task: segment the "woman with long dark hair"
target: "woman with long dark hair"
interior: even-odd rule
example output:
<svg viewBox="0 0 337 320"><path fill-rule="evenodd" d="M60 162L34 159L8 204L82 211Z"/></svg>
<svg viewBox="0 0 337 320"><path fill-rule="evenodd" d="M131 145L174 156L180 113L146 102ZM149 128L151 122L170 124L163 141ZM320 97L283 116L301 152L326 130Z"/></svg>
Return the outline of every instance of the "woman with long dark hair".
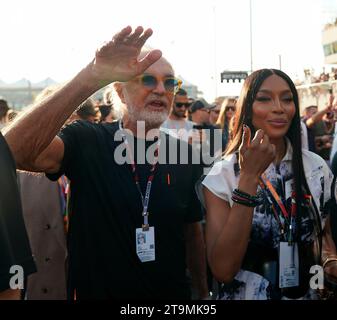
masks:
<svg viewBox="0 0 337 320"><path fill-rule="evenodd" d="M311 280L314 266L320 270L319 265L323 265L325 274L334 280L337 275L337 260L336 249L331 237L328 207L331 193L332 175L324 160L318 156L301 148L301 140L299 104L296 88L290 78L280 70L270 69L262 69L252 73L246 80L236 106L235 122L233 138L222 161L217 162L203 181L203 195L207 212L206 239L209 264L216 279L222 283L220 299L271 299L294 298L314 299L318 297L316 287Z"/></svg>

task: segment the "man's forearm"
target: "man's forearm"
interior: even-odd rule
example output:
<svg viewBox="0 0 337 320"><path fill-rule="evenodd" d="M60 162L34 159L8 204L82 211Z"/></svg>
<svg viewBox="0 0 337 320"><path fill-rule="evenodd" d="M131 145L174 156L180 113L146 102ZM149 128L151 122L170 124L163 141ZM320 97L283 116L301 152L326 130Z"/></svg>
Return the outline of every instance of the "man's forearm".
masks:
<svg viewBox="0 0 337 320"><path fill-rule="evenodd" d="M128 81L139 75L161 58L162 53L158 50L152 50L146 56L139 60L141 49L146 41L152 34L152 29L145 30L139 26L133 32L131 27L127 26L113 36L113 38L98 49L95 54L95 57L89 65L81 71L78 75L59 90L44 100L18 119L8 128L3 132L17 163L17 166L22 168L29 167L34 167L35 161L40 154L48 147L66 120L81 103L99 89L115 81ZM59 164L53 149L60 145L56 139L45 157L43 164L45 165L49 160L49 166L52 161L56 162L53 169Z"/></svg>
<svg viewBox="0 0 337 320"><path fill-rule="evenodd" d="M9 126L3 130L4 135L15 159L17 164L34 161L43 150L48 146L59 131L65 122L78 106L87 98L99 89L100 85L93 80L90 75L89 66L81 71L78 75L53 94L27 111Z"/></svg>

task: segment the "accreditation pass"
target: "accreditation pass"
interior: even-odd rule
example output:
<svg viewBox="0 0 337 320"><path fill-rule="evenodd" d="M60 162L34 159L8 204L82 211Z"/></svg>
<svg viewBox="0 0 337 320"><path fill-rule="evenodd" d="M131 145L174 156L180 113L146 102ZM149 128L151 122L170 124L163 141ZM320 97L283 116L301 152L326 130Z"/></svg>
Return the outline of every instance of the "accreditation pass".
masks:
<svg viewBox="0 0 337 320"><path fill-rule="evenodd" d="M145 262L154 261L155 259L155 242L154 231L154 227L149 227L149 229L145 231L141 228L137 228L136 231L136 251L139 258L141 262Z"/></svg>

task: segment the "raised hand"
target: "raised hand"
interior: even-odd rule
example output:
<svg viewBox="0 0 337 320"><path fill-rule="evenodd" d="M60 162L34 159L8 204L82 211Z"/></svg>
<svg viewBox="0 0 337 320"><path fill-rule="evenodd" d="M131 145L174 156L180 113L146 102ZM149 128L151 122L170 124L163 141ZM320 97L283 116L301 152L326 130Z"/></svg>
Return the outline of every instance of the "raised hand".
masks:
<svg viewBox="0 0 337 320"><path fill-rule="evenodd" d="M335 98L332 92L331 93L329 96L327 105L330 107L333 107L334 102Z"/></svg>
<svg viewBox="0 0 337 320"><path fill-rule="evenodd" d="M263 172L267 169L270 164L275 158L275 145L271 144L268 137L263 130L257 130L257 131L252 141L251 141L251 132L249 126L244 126L244 130L241 144L239 148L239 154L240 174L248 175L252 177L259 178Z"/></svg>
<svg viewBox="0 0 337 320"><path fill-rule="evenodd" d="M139 26L132 33L132 28L129 26L120 31L119 33L115 34L111 41L108 42L96 51L95 59L89 65L92 78L103 86L114 81L127 81L140 74L161 57L161 50L153 50L147 54L144 58L138 60L139 55L142 47L146 41L152 34L152 30L150 29L145 30Z"/></svg>

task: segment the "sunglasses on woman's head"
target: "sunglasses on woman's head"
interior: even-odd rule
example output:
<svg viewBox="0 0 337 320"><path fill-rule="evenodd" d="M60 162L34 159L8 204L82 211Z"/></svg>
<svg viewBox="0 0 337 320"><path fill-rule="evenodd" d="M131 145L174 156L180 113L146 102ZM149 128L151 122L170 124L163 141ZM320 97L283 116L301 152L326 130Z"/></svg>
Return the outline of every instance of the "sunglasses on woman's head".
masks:
<svg viewBox="0 0 337 320"><path fill-rule="evenodd" d="M158 78L152 75L146 74L140 75L142 76L137 77L142 85L147 88L151 90L155 89L157 86L159 81L162 81L164 85L165 90L169 92L175 93L180 89L182 82L181 80L177 79L174 77L166 77L158 79Z"/></svg>
<svg viewBox="0 0 337 320"><path fill-rule="evenodd" d="M181 107L185 106L185 108L189 108L190 104L191 103L185 102L187 103L181 103L177 102L176 104L175 102L175 106L178 108L183 108Z"/></svg>

